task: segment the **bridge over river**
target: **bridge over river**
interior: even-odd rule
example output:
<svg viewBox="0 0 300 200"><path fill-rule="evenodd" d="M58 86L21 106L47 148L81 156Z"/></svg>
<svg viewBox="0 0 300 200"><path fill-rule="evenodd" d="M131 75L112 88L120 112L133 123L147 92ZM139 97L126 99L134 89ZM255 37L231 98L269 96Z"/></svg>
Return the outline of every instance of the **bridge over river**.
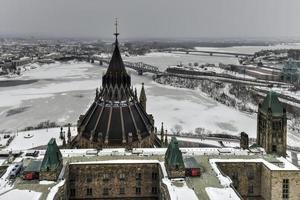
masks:
<svg viewBox="0 0 300 200"><path fill-rule="evenodd" d="M194 53L193 55L197 55L198 54L194 54L197 53L207 54L211 56L216 55L225 55L238 57L243 56L241 57L248 56L254 56L254 54L244 53L233 52L219 51L212 51L202 50L186 49L168 49L163 51L163 52L178 53L182 53L189 54Z"/></svg>
<svg viewBox="0 0 300 200"><path fill-rule="evenodd" d="M147 72L156 74L163 73L161 72L160 72L158 67L141 62L135 62L137 63L124 61L125 68L126 67L133 69L137 71L139 75L143 75L144 72ZM110 60L109 58L104 58L97 56L92 56L90 59L92 63L96 60L97 61L99 61L100 65L103 65L103 63L109 64Z"/></svg>

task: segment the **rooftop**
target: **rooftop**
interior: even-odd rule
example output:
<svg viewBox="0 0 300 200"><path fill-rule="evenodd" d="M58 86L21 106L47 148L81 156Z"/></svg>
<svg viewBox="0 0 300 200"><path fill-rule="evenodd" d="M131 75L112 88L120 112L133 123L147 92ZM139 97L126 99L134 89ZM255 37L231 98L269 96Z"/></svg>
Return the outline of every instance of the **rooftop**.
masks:
<svg viewBox="0 0 300 200"><path fill-rule="evenodd" d="M201 166L201 177L189 177L184 180L169 180L166 175L162 180L167 186L172 194L169 194L176 199L185 199L183 194L187 193L192 200L195 196L199 199L217 199L218 193L223 194L224 197L227 196L238 199L238 197L233 190L228 185L230 182L227 177L221 177L216 166L216 162L258 162L263 164L271 170L300 170L285 159L281 157L280 158L270 155L253 154L247 150L228 148L223 153L219 151L219 148L180 148L184 160L191 158L195 160L197 164ZM115 149L104 149L100 151L93 149L61 149L64 164L68 163L75 164L111 164L134 163L158 163L164 172L164 156L166 152L167 148L137 148L127 152L124 148L117 148ZM19 179L12 188L19 189L23 189L35 191L41 193L41 199L46 199L49 194L53 196L53 192L55 195L55 185L64 183L49 183L49 185L43 185L39 182L26 181ZM42 160L46 152L45 150L40 150L37 160ZM27 160L31 157L25 157L25 151L22 155L23 160ZM47 188L54 188L50 190ZM277 163L283 163L280 165Z"/></svg>
<svg viewBox="0 0 300 200"><path fill-rule="evenodd" d="M262 103L260 108L258 109L264 113L268 113L270 109L270 112L271 110L273 116L282 116L284 111L283 105L282 104L279 100L276 93L271 90L270 90Z"/></svg>

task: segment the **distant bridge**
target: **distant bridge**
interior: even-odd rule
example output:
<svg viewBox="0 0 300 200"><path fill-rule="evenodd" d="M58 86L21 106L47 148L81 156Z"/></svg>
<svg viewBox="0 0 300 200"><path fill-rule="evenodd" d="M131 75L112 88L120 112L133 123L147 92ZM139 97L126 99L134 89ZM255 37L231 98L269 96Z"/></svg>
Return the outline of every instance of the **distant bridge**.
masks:
<svg viewBox="0 0 300 200"><path fill-rule="evenodd" d="M156 74L161 73L158 67L140 62L135 63L133 62L124 61L123 64L124 62L125 67L127 67L133 69L137 71L139 75L143 75L144 72L148 72ZM103 65L103 63L109 64L110 60L109 58L104 58L97 56L92 56L89 61L93 63L95 60L99 61L100 65Z"/></svg>
<svg viewBox="0 0 300 200"><path fill-rule="evenodd" d="M194 53L202 53L209 54L211 56L215 55L213 54L222 55L229 55L237 57L242 56L254 56L254 54L242 53L229 52L221 51L212 51L200 50L196 50L190 49L192 50L186 49L172 49L168 50L165 50L165 52L182 52L187 54Z"/></svg>

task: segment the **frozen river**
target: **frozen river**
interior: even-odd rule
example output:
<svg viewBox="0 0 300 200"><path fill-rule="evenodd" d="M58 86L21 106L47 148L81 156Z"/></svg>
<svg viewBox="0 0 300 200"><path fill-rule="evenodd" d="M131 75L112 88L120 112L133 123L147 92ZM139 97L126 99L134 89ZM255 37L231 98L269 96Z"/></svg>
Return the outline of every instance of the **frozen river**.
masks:
<svg viewBox="0 0 300 200"><path fill-rule="evenodd" d="M22 76L14 80L23 81L31 81L26 84L4 86L0 86L0 130L8 130L15 131L24 127L34 125L47 120L54 121L62 125L70 122L76 123L80 114L84 114L87 109L93 100L95 95L95 89L100 86L103 73L105 73L106 68L98 65L82 62L71 62L67 63L59 63L44 65L32 70L24 72ZM181 89L158 84L152 80L152 74L145 73L143 76L138 76L136 72L128 69L132 77L132 82L139 92L142 81L144 82L147 96L147 112L154 115L156 125L159 129L161 121L169 131L177 124L181 125L185 131L193 132L198 127L204 128L216 133L220 133L224 132L237 135L242 131L246 132L252 137L256 137L256 115L249 115L238 111L234 109L218 103L197 90ZM226 63L236 63L238 59L231 57L221 57L178 55L163 53L152 53L145 56L131 57L123 58L126 60L135 62L142 61L146 63L159 65L162 69L169 65L173 65L182 62L217 63L221 62Z"/></svg>

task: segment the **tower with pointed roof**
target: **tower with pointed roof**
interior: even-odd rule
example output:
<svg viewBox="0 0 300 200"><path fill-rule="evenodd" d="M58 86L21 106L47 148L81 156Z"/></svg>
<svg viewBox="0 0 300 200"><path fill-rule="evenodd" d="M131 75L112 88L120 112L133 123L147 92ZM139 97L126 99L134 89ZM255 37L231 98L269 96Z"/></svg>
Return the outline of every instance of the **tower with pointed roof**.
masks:
<svg viewBox="0 0 300 200"><path fill-rule="evenodd" d="M257 123L257 144L265 149L266 153L279 155L285 157L286 155L287 131L287 123L286 110L282 104L279 100L276 93L270 90L265 98L262 103L260 103L258 108Z"/></svg>
<svg viewBox="0 0 300 200"><path fill-rule="evenodd" d="M167 150L165 154L165 164L169 178L178 178L185 177L185 168L181 150L179 149L178 142L176 138L177 137L172 137L170 144L168 146Z"/></svg>
<svg viewBox="0 0 300 200"><path fill-rule="evenodd" d="M114 49L109 65L106 72L102 78L102 86L99 91L97 89L95 100L84 115L82 115L78 121L78 134L71 143L71 146L75 148L106 148L123 147L127 148L142 147L148 147L161 146L158 138L154 133L154 125L150 115L147 114L145 109L138 99L136 93L131 86L131 77L127 72L120 53L118 38L119 34L117 28L117 21L116 26Z"/></svg>
<svg viewBox="0 0 300 200"><path fill-rule="evenodd" d="M63 160L62 155L58 147L54 138L52 138L48 143L46 152L44 158L43 158L40 170L40 179L43 180L56 181L62 168L63 164Z"/></svg>
<svg viewBox="0 0 300 200"><path fill-rule="evenodd" d="M145 111L146 111L146 104L147 100L145 91L144 87L144 83L142 83L142 86L139 99L140 102Z"/></svg>

